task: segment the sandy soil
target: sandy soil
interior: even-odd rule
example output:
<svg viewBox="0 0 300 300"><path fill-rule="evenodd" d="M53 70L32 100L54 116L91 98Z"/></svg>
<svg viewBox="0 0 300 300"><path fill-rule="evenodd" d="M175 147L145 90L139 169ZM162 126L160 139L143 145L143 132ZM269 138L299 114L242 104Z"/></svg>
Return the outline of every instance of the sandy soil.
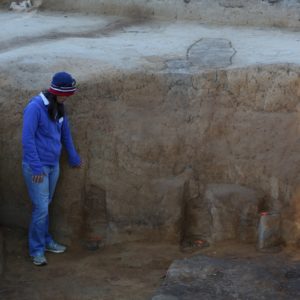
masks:
<svg viewBox="0 0 300 300"><path fill-rule="evenodd" d="M128 243L109 246L93 251L86 250L83 246L69 248L65 254L47 254L48 265L43 267L34 266L27 255L26 233L19 230L5 229L6 259L5 275L0 284L0 299L13 300L21 299L26 300L45 299L58 300L78 299L82 300L93 299L106 300L119 299L134 300L151 299L156 289L162 284L169 266L174 259L180 259L201 253L212 257L235 258L251 258L262 256L285 257L290 261L300 260L300 253L293 248L286 248L278 253L262 253L256 251L254 245L248 245L231 242L222 243L214 246L202 249L192 248L182 252L178 245L145 243Z"/></svg>
<svg viewBox="0 0 300 300"><path fill-rule="evenodd" d="M65 254L47 254L48 265L43 267L37 267L32 264L27 252L26 233L18 230L5 229L6 249L7 253L6 258L5 275L0 284L0 299L22 299L26 300L41 299L82 299L150 299L156 288L160 285L169 266L173 259L184 257L177 245L129 243L110 246L94 251L90 251L79 245L73 248L69 248Z"/></svg>

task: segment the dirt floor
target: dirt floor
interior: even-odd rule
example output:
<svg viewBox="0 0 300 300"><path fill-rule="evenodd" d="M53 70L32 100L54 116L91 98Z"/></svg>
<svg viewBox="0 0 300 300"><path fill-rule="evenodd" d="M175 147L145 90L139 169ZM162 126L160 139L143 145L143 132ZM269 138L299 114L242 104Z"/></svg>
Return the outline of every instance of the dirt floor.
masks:
<svg viewBox="0 0 300 300"><path fill-rule="evenodd" d="M292 261L300 260L300 252L292 248L286 248L282 251L277 253L262 253L256 251L254 245L239 244L232 242L223 243L215 246L202 249L193 248L182 251L178 245L143 243L127 243L104 247L95 251L88 250L83 246L68 249L65 254L47 254L48 265L43 267L37 267L32 264L27 254L26 233L19 230L5 229L5 244L6 254L5 273L0 284L0 299L11 300L20 299L24 300L47 299L55 300L64 299L81 300L94 299L109 300L118 299L135 300L150 299L163 281L169 266L174 259L180 259L201 253L214 257L233 258L237 257L250 259L254 257L263 256L285 257Z"/></svg>

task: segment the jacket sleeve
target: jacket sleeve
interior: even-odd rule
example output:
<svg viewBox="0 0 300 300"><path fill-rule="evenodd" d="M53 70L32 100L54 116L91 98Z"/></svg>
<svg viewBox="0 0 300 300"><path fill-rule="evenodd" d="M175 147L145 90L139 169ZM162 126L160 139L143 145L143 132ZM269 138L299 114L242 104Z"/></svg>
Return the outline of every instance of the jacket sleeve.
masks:
<svg viewBox="0 0 300 300"><path fill-rule="evenodd" d="M38 127L39 120L40 114L38 107L31 102L24 110L23 120L22 141L23 152L32 170L33 175L38 175L43 174L43 168L37 151L35 139L35 134Z"/></svg>
<svg viewBox="0 0 300 300"><path fill-rule="evenodd" d="M69 164L72 166L76 166L80 165L81 161L80 157L77 152L75 148L71 134L71 133L67 116L65 114L62 126L61 140L68 154Z"/></svg>

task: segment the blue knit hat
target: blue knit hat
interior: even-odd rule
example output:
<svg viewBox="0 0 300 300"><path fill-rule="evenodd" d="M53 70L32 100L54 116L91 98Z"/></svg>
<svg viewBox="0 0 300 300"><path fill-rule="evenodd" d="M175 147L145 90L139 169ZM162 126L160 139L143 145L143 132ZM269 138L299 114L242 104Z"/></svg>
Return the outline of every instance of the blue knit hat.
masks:
<svg viewBox="0 0 300 300"><path fill-rule="evenodd" d="M58 72L53 76L50 88L47 90L51 93L55 95L62 96L70 96L74 94L76 90L76 82L69 73L65 72Z"/></svg>

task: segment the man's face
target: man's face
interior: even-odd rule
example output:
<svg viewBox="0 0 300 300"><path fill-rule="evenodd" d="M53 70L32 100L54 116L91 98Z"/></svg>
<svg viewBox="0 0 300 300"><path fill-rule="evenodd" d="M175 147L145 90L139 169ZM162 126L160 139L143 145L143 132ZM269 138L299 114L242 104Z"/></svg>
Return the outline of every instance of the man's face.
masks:
<svg viewBox="0 0 300 300"><path fill-rule="evenodd" d="M57 96L57 102L61 104L65 102L66 101L68 97L64 96Z"/></svg>

